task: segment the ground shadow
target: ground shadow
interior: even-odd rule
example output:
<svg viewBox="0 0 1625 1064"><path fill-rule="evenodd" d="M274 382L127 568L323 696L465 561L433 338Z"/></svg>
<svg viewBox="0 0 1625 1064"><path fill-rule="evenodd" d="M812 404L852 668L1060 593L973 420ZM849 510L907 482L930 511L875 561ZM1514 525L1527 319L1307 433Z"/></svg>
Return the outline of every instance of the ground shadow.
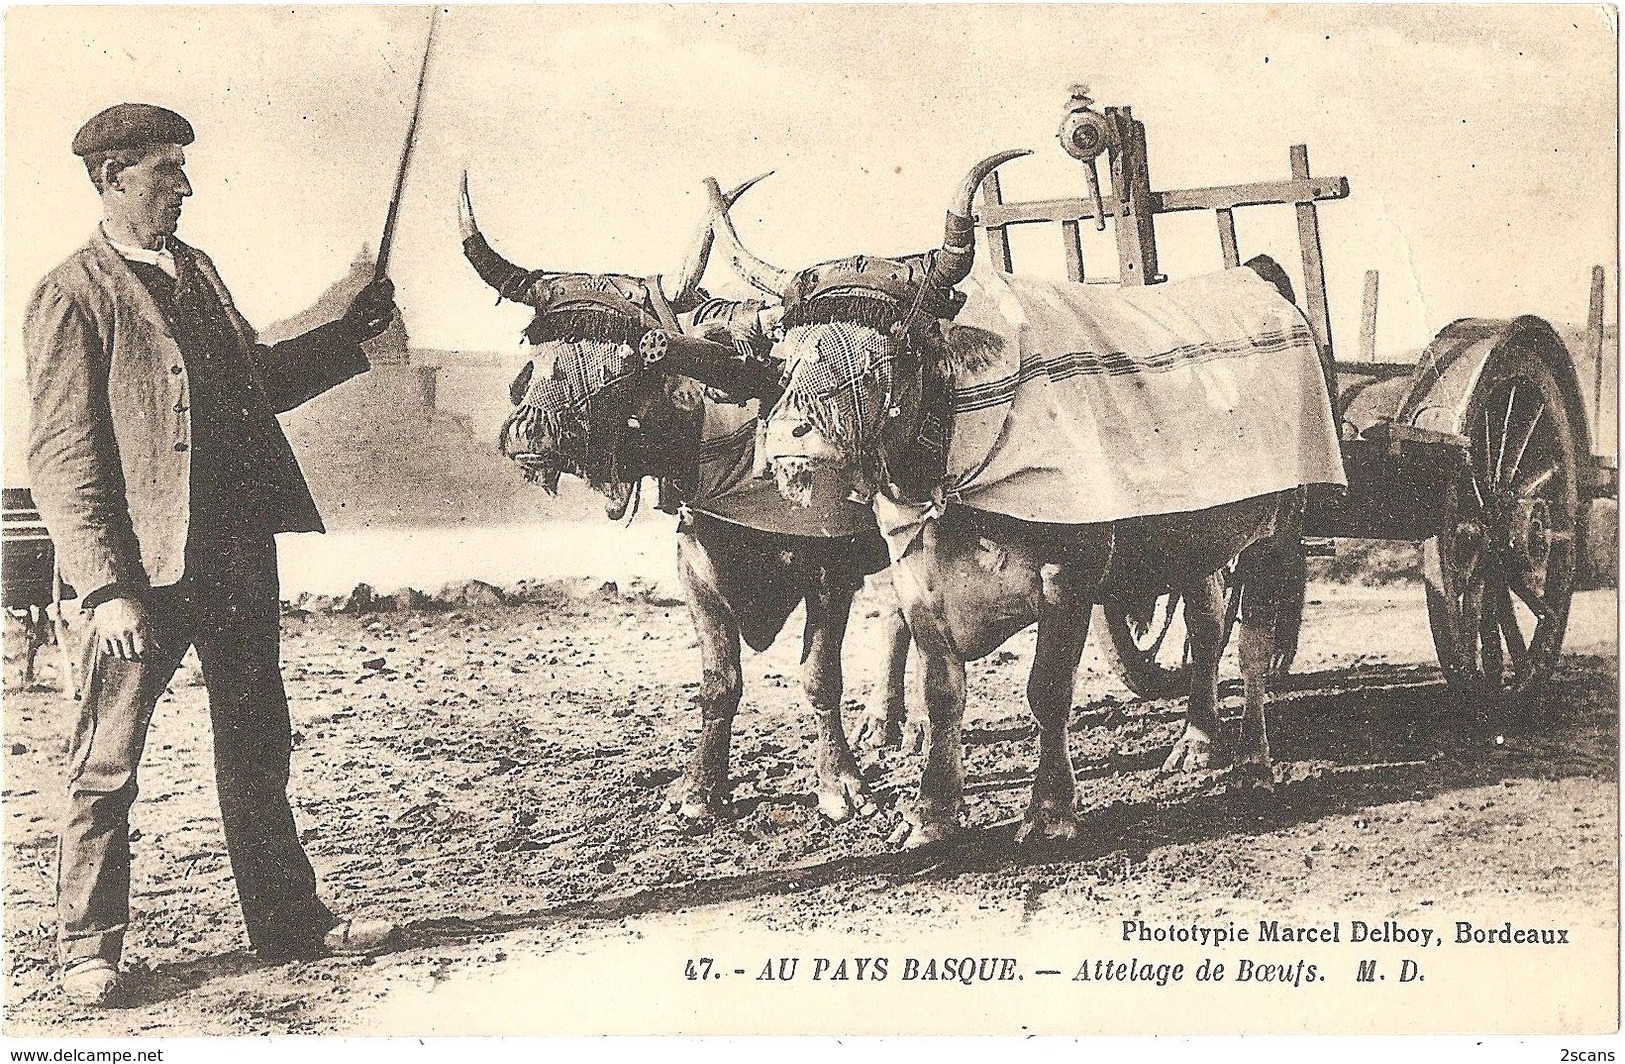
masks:
<svg viewBox="0 0 1625 1064"><path fill-rule="evenodd" d="M1474 727L1475 713L1447 690L1436 668L1374 665L1335 669L1294 678L1290 692L1274 705L1270 729L1277 761L1313 760L1326 767L1267 790L1231 786L1169 802L1118 803L1084 812L1082 833L1075 842L1034 848L1015 844L1015 821L969 831L955 842L904 852L852 857L730 876L667 884L622 895L597 897L525 912L420 921L405 930L403 948L583 922L598 922L804 891L847 880L867 878L946 878L1034 864L1093 860L1116 851L1139 853L1158 845L1198 843L1233 836L1260 835L1351 811L1526 775L1538 764L1540 775L1611 775L1617 778L1617 715L1612 710L1612 686L1598 682L1616 672L1614 659L1592 656L1564 659L1543 716L1528 722L1547 731L1500 744ZM1079 765L1079 777L1160 766L1165 747L1141 754ZM967 793L1017 785L1021 780L1001 777L967 780ZM1013 729L998 728L987 734L1016 739Z"/></svg>
<svg viewBox="0 0 1625 1064"><path fill-rule="evenodd" d="M134 1009L163 1002L198 989L216 979L241 975L272 964L248 952L236 951L230 953L165 964L149 969L132 971L124 981L116 1007L123 1009Z"/></svg>
<svg viewBox="0 0 1625 1064"><path fill-rule="evenodd" d="M800 893L836 883L867 879L945 879L1028 866L1092 861L1117 852L1137 858L1155 847L1269 833L1358 810L1528 775L1617 777L1617 663L1612 657L1565 657L1539 715L1529 717L1524 734L1491 735L1472 723L1483 717L1450 693L1432 666L1361 665L1296 676L1272 704L1271 741L1276 760L1299 768L1270 792L1222 783L1199 793L1085 809L1079 839L1062 845L1018 846L1014 820L974 829L952 842L910 851L851 856L710 878L670 882L622 894L590 897L542 908L469 918L454 916L414 921L403 928L395 952L552 927L609 922L709 905ZM156 967L144 975L132 1005L152 1004L266 963L240 952ZM1156 768L1168 750L1158 747L1080 763L1080 778ZM968 793L1025 785L1031 778L1002 775L967 780ZM975 738L991 741L1023 738L1020 728L999 726ZM1164 720L1183 707L1135 707L1141 719ZM1074 724L1089 728L1114 710L1083 708Z"/></svg>

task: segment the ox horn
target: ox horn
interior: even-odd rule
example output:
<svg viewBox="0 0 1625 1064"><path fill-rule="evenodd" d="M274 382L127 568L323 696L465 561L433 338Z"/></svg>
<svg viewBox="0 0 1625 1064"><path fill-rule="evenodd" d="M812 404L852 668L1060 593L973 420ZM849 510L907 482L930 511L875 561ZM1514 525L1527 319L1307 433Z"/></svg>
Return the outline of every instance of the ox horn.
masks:
<svg viewBox="0 0 1625 1064"><path fill-rule="evenodd" d="M499 293L499 297L517 302L530 303L526 296L527 283L536 271L527 270L514 264L492 249L476 222L470 198L467 170L461 176L459 210L459 220L464 254L481 278Z"/></svg>
<svg viewBox="0 0 1625 1064"><path fill-rule="evenodd" d="M794 275L758 258L742 246L729 213L730 202L726 199L714 178L707 178L705 182L711 200L713 232L721 236L733 268L755 288L782 301L786 290Z"/></svg>
<svg viewBox="0 0 1625 1064"><path fill-rule="evenodd" d="M972 199L982 182L997 168L1007 162L1032 153L1027 149L1013 149L1000 152L981 160L970 169L950 204L946 220L943 246L932 258L931 283L944 288L953 286L968 275L974 260L975 248L972 215Z"/></svg>
<svg viewBox="0 0 1625 1064"><path fill-rule="evenodd" d="M712 219L709 211L706 217L690 246L690 252L671 282L662 277L662 289L669 303L676 307L680 307L692 298L704 275L713 245L714 232ZM726 207L731 208L743 194L756 184L774 172L768 171L744 182L723 196Z"/></svg>

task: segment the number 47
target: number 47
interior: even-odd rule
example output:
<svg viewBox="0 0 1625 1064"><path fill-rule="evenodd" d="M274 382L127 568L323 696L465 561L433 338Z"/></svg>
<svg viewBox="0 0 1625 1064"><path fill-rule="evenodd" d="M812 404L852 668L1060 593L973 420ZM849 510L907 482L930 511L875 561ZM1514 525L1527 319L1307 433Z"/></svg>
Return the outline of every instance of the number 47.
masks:
<svg viewBox="0 0 1625 1064"><path fill-rule="evenodd" d="M689 980L703 980L710 977L714 958L702 957L697 960L691 959L686 961L684 969L684 977Z"/></svg>

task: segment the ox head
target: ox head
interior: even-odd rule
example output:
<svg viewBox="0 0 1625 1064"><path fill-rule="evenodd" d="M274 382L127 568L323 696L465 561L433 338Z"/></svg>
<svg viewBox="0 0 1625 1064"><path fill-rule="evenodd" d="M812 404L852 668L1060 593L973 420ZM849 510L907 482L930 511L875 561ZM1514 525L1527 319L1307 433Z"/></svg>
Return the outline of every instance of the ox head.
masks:
<svg viewBox="0 0 1625 1064"><path fill-rule="evenodd" d="M768 419L767 457L783 495L806 506L834 490L867 501L878 489L901 478L888 468L887 450L906 452L917 437L922 417L921 396L950 375L953 365L987 357L998 339L984 331L951 324L965 300L953 287L969 274L975 253L971 200L983 180L1004 162L1030 153L1019 149L991 155L971 168L950 202L941 248L898 258L856 256L813 266L794 273L774 267L747 251L740 242L719 188L710 181L714 229L736 271L754 286L783 300L782 336L773 353L785 363L784 393Z"/></svg>
<svg viewBox="0 0 1625 1064"><path fill-rule="evenodd" d="M708 302L699 286L713 241L708 219L673 279L526 269L511 263L492 248L475 221L465 172L461 189L460 217L464 254L476 271L503 298L530 305L536 312L524 335L535 352L509 388L513 408L501 427L497 447L551 494L563 473L576 474L606 496L606 511L613 520L624 515L643 476L673 476L685 469L699 413L701 386L692 379L660 371L639 347L645 335L678 333L680 314L689 319ZM729 205L760 178L755 178L722 198ZM733 356L733 348L716 348L724 356Z"/></svg>

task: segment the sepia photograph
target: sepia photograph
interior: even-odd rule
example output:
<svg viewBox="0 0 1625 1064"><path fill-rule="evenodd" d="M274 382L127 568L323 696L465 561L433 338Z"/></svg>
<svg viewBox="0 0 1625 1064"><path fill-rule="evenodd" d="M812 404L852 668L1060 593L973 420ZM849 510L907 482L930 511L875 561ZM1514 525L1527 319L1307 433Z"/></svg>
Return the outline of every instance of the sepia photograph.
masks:
<svg viewBox="0 0 1625 1064"><path fill-rule="evenodd" d="M4 12L4 648L0 863L4 1040L45 1050L99 1038L145 1062L162 1040L294 1036L326 1055L348 1036L1177 1036L1548 1036L1551 1060L1613 1060L1620 1025L1618 8L1599 5L546 4L464 6L10 6Z"/></svg>

